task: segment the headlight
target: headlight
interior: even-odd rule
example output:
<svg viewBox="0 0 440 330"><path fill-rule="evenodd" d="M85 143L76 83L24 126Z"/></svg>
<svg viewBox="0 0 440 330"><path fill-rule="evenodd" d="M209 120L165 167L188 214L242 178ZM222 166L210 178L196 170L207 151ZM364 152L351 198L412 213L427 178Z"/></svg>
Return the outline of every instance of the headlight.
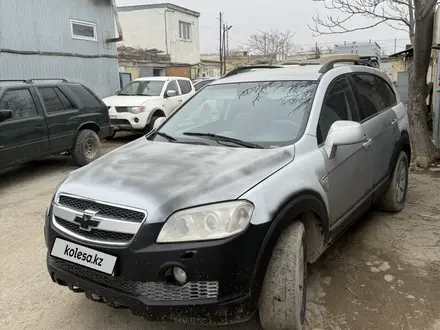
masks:
<svg viewBox="0 0 440 330"><path fill-rule="evenodd" d="M128 110L130 113L137 114L139 113L140 107L128 107Z"/></svg>
<svg viewBox="0 0 440 330"><path fill-rule="evenodd" d="M250 202L244 201L234 201L230 202L226 202L193 208L176 212L165 223L157 239L157 243L183 242L220 239L236 235L244 231L248 226L250 222L254 208Z"/></svg>

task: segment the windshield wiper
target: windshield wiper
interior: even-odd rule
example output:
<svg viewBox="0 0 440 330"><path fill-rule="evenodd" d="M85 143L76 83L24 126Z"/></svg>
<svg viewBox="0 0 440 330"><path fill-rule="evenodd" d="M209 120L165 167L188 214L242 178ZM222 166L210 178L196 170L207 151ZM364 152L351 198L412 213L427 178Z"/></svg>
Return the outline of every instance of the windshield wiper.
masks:
<svg viewBox="0 0 440 330"><path fill-rule="evenodd" d="M229 137L215 134L211 133L186 132L185 133L184 131L183 135L201 137L212 139L217 141L217 142L221 141L234 143L248 148L254 148L263 149L264 147L260 145L254 143L243 141L242 140Z"/></svg>
<svg viewBox="0 0 440 330"><path fill-rule="evenodd" d="M155 134L167 139L168 141L175 142L178 140L176 139L175 138L171 136L166 133L162 132L156 132Z"/></svg>

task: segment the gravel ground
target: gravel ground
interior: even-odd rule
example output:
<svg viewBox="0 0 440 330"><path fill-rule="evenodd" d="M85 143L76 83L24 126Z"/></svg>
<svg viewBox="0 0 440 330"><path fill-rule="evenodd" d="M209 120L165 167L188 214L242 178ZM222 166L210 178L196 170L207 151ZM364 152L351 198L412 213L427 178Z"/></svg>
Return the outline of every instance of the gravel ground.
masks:
<svg viewBox="0 0 440 330"><path fill-rule="evenodd" d="M406 207L400 214L386 214L373 211L365 216L333 245L310 269L307 323L305 328L309 330L330 329L440 329L440 289L438 284L440 280L440 216L439 211L440 173L412 173L410 177L410 188ZM89 301L81 294L76 294L51 282L45 266L46 249L43 234L43 216L57 183L74 168L68 157L52 157L41 161L0 172L0 262L2 266L0 274L0 329L144 329L148 330L207 329L200 327L149 323L125 310L114 310L104 305ZM104 144L104 150L108 151L130 140L129 136ZM255 320L245 324L234 326L227 329L259 329Z"/></svg>

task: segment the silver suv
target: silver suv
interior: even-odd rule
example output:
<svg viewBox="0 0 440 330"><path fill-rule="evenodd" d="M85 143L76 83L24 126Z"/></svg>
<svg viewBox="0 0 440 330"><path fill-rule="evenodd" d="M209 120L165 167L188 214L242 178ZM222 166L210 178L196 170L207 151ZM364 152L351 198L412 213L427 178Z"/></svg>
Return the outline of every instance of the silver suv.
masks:
<svg viewBox="0 0 440 330"><path fill-rule="evenodd" d="M47 211L45 233L48 250L47 265L52 280L77 292L84 292L88 298L116 307L128 308L150 320L194 323L225 324L248 320L258 311L263 329L300 329L305 319L307 264L315 261L334 240L377 201L385 210L395 212L403 209L407 190L410 149L407 112L387 75L379 70L362 65L336 65L335 61L322 66L293 67L243 73L212 82L165 119L149 134L112 152L83 168L74 171L60 184Z"/></svg>

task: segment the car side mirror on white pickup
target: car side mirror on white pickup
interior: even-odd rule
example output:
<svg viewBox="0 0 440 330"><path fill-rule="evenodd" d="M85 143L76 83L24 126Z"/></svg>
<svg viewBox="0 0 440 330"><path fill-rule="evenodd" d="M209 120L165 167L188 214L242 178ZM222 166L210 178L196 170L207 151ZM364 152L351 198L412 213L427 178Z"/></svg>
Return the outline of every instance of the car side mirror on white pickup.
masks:
<svg viewBox="0 0 440 330"><path fill-rule="evenodd" d="M352 145L368 141L364 131L364 130L361 124L357 122L341 120L333 123L328 133L327 137L325 141L324 149L330 159L334 158L336 154L337 146Z"/></svg>
<svg viewBox="0 0 440 330"><path fill-rule="evenodd" d="M165 95L167 98L176 96L177 95L177 91L173 90L167 90L165 94Z"/></svg>
<svg viewBox="0 0 440 330"><path fill-rule="evenodd" d="M153 124L153 130L157 129L166 118L167 117L160 117L156 119Z"/></svg>

